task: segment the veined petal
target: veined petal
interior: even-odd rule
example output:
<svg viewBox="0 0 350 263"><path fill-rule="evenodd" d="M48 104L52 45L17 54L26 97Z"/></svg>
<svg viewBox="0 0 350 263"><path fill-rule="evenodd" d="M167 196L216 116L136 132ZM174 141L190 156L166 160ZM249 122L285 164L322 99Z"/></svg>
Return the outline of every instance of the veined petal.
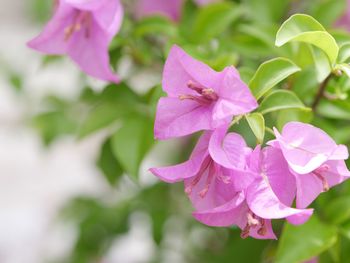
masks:
<svg viewBox="0 0 350 263"><path fill-rule="evenodd" d="M196 92L188 88L189 81L197 83L207 88L215 89L220 78L221 74L213 70L205 64L193 58L186 53L179 47L175 44L170 51L164 67L162 85L165 92L171 97L177 97L180 95L189 94L196 95Z"/></svg>
<svg viewBox="0 0 350 263"><path fill-rule="evenodd" d="M209 130L212 128L211 123L211 115L212 109L208 106L204 106L200 105L196 102L189 100L182 100L175 98L166 97L160 99L158 103L157 111L154 130L155 137L158 139L166 139L174 137L179 137L183 136L202 130Z"/></svg>
<svg viewBox="0 0 350 263"><path fill-rule="evenodd" d="M341 183L350 177L350 173L346 166L344 161L339 160L337 161L328 161L324 164L328 167L328 171L318 172L325 179L319 178L315 173L303 174L295 174L297 185L297 191L296 206L299 208L304 208L311 204L318 196L321 193L325 191L324 187L325 187L324 183L326 183L328 187L332 187L336 185Z"/></svg>
<svg viewBox="0 0 350 263"><path fill-rule="evenodd" d="M71 6L67 4L63 1L60 1L54 14L50 21L47 24L44 29L37 37L30 41L27 45L31 48L44 53L54 55L64 55L67 51L67 41L65 41L64 30L73 23L74 17L77 11Z"/></svg>
<svg viewBox="0 0 350 263"><path fill-rule="evenodd" d="M104 0L104 4L99 8L93 12L93 15L95 19L100 26L108 35L110 40L114 37L119 30L122 24L124 11L122 6L119 0Z"/></svg>
<svg viewBox="0 0 350 263"><path fill-rule="evenodd" d="M294 176L289 169L288 164L285 160L281 150L271 147L266 147L263 151L264 158L263 161L263 170L273 191L277 197L283 204L287 206L291 206L295 198L296 194L296 181Z"/></svg>
<svg viewBox="0 0 350 263"><path fill-rule="evenodd" d="M169 183L174 183L197 175L203 165L205 165L204 162L208 163L209 154L207 150L210 136L212 132L205 132L199 139L193 151L189 160L183 163L172 166L157 168L151 168L150 171L162 180Z"/></svg>
<svg viewBox="0 0 350 263"><path fill-rule="evenodd" d="M233 115L237 115L247 113L252 111L258 107L258 103L252 94L249 88L240 78L239 74L236 69L232 66L231 66L224 69L223 73L223 77L221 80L221 84L217 90L219 97L223 99L222 106L219 108L225 108L225 113L229 112L229 108ZM230 102L231 106L228 106Z"/></svg>
<svg viewBox="0 0 350 263"><path fill-rule="evenodd" d="M312 209L297 209L289 207L283 204L277 197L273 191L271 187L265 178L259 179L248 188L246 197L248 205L252 212L258 216L265 219L273 219L286 218L292 223L296 223L300 224L308 220L311 215L313 211Z"/></svg>
<svg viewBox="0 0 350 263"><path fill-rule="evenodd" d="M109 62L109 52L108 54L109 37L100 27L95 21L92 21L87 33L85 30L80 30L79 32L75 32L71 37L67 51L69 55L80 67L84 72L96 78L101 79L107 81L115 82L119 82L119 78L115 76L110 67Z"/></svg>
<svg viewBox="0 0 350 263"><path fill-rule="evenodd" d="M328 160L337 147L336 143L322 130L311 125L297 122L289 122L284 126L282 136L275 128L274 130L276 137L280 144L281 149L286 160L292 169L299 174L305 174L314 170Z"/></svg>
<svg viewBox="0 0 350 263"><path fill-rule="evenodd" d="M234 198L228 202L218 207L212 209L201 211L196 211L192 214L198 221L206 225L220 227L231 226L239 223L239 218L243 217L242 213L246 214L245 213L245 208L244 210L242 204L245 198L243 192L241 192L236 194Z"/></svg>

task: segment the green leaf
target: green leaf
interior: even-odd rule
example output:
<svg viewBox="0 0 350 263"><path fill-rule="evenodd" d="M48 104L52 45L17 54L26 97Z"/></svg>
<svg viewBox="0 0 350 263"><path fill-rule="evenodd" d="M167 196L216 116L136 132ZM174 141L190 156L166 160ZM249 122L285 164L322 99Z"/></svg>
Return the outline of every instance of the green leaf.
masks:
<svg viewBox="0 0 350 263"><path fill-rule="evenodd" d="M113 135L112 140L112 146L113 152L115 156L118 160L125 171L127 171L129 175L136 179L138 179L139 167L143 159L146 154L150 149L154 142L153 135L153 125L152 120L141 116L135 116L129 118L124 122L122 127Z"/></svg>
<svg viewBox="0 0 350 263"><path fill-rule="evenodd" d="M302 101L296 96L294 92L286 90L277 90L272 92L264 98L260 105L259 110L262 114L264 114L275 111L286 109L296 109L311 110L307 108L306 108Z"/></svg>
<svg viewBox="0 0 350 263"><path fill-rule="evenodd" d="M321 24L309 15L297 14L292 16L284 22L278 31L276 37L276 46L281 46L289 42L303 42L311 44L319 48L326 53L331 64L335 62L338 56L339 49L337 44L335 40L324 28Z"/></svg>
<svg viewBox="0 0 350 263"><path fill-rule="evenodd" d="M112 150L111 142L110 138L103 143L97 162L97 166L100 168L108 182L112 185L115 185L118 180L123 174L123 170L117 159L115 157Z"/></svg>
<svg viewBox="0 0 350 263"><path fill-rule="evenodd" d="M78 138L83 138L101 129L106 127L116 121L121 117L127 113L127 111L123 105L114 104L110 103L106 103L97 106L90 110L80 127L78 133Z"/></svg>
<svg viewBox="0 0 350 263"><path fill-rule="evenodd" d="M145 35L152 34L164 34L170 36L175 36L177 33L177 29L175 25L167 18L163 16L150 16L152 17L147 17L138 22L136 26L135 25L134 33L136 37L141 37Z"/></svg>
<svg viewBox="0 0 350 263"><path fill-rule="evenodd" d="M345 222L350 219L350 197L348 196L343 196L336 199L330 201L327 205L323 210L327 219L334 224L340 224Z"/></svg>
<svg viewBox="0 0 350 263"><path fill-rule="evenodd" d="M211 4L200 9L198 13L197 17L194 23L193 30L192 39L196 42L201 42L209 40L225 31L233 21L235 21L241 14L241 9L232 3L224 2L223 3Z"/></svg>
<svg viewBox="0 0 350 263"><path fill-rule="evenodd" d="M350 43L346 43L342 45L341 45L339 50L338 61L339 63L343 63L347 62L350 58Z"/></svg>
<svg viewBox="0 0 350 263"><path fill-rule="evenodd" d="M265 1L257 0L245 0L246 5L251 19L256 21L259 23L264 23L279 22L281 18L285 15L288 10L288 7L290 3L289 1L273 0L263 0Z"/></svg>
<svg viewBox="0 0 350 263"><path fill-rule="evenodd" d="M99 130L104 128L125 117L138 111L138 107L141 107L141 99L125 84L122 83L118 85L109 85L100 93L96 94L89 90L90 89L85 90L80 99L83 102L88 104L89 108L83 118L78 130L78 137L83 138Z"/></svg>
<svg viewBox="0 0 350 263"><path fill-rule="evenodd" d="M265 120L262 114L260 113L254 113L246 115L245 116L245 117L250 127L257 139L258 144L262 144L264 140L265 134Z"/></svg>
<svg viewBox="0 0 350 263"><path fill-rule="evenodd" d="M334 226L323 224L314 214L311 219L306 223L304 225L294 226L287 223L284 228L277 251L275 261L277 263L294 263L306 261L320 254L333 246L337 240L337 230Z"/></svg>
<svg viewBox="0 0 350 263"><path fill-rule="evenodd" d="M257 99L261 98L261 97L280 82L296 72L300 71L300 68L291 61L285 58L276 58L262 63L251 80L249 86L252 91L254 95Z"/></svg>

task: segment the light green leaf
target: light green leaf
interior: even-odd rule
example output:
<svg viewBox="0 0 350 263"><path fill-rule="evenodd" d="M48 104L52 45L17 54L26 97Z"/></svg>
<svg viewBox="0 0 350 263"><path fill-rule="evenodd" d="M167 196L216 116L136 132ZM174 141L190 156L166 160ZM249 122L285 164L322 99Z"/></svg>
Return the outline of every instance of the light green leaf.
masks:
<svg viewBox="0 0 350 263"><path fill-rule="evenodd" d="M204 7L200 9L194 24L192 36L193 41L198 42L202 42L210 39L220 34L227 29L232 22L238 18L241 14L241 9L236 5L232 3L224 2L222 3L212 4Z"/></svg>
<svg viewBox="0 0 350 263"><path fill-rule="evenodd" d="M315 49L312 49L312 53L315 67L316 71L316 76L318 83L321 83L328 77L332 70L332 68L329 62L327 55L323 52L319 50Z"/></svg>
<svg viewBox="0 0 350 263"><path fill-rule="evenodd" d="M339 50L338 61L340 63L344 63L350 59L350 43L346 43L342 45L341 45Z"/></svg>
<svg viewBox="0 0 350 263"><path fill-rule="evenodd" d="M280 82L296 72L300 71L300 68L291 61L285 58L276 58L271 60L267 61L260 65L260 66L251 80L249 86L252 91L254 95L257 99L261 98L262 96Z"/></svg>
<svg viewBox="0 0 350 263"><path fill-rule="evenodd" d="M311 110L307 108L306 108L302 101L296 96L294 92L286 90L277 90L272 92L264 98L260 105L259 110L262 114L265 114L270 112L275 111L286 109L296 109Z"/></svg>
<svg viewBox="0 0 350 263"><path fill-rule="evenodd" d="M265 134L265 120L262 114L260 113L251 113L253 114L245 115L245 117L250 127L254 134L257 139L258 144L262 144L264 140Z"/></svg>
<svg viewBox="0 0 350 263"><path fill-rule="evenodd" d="M306 261L320 254L333 246L337 240L337 230L334 226L323 224L314 214L311 219L306 223L304 225L294 226L287 223L284 228L277 251L275 261L277 263L294 263Z"/></svg>
<svg viewBox="0 0 350 263"><path fill-rule="evenodd" d="M112 146L113 152L115 156L119 161L125 171L131 176L135 179L138 177L139 167L144 157L154 143L153 134L153 125L151 120L147 118L139 116L127 119L121 128L113 135L112 140Z"/></svg>
<svg viewBox="0 0 350 263"><path fill-rule="evenodd" d="M335 40L324 28L321 24L309 15L297 14L292 16L284 22L278 31L276 37L276 46L281 46L289 42L303 42L311 44L319 48L326 53L331 64L335 62L338 56L339 49L337 44Z"/></svg>

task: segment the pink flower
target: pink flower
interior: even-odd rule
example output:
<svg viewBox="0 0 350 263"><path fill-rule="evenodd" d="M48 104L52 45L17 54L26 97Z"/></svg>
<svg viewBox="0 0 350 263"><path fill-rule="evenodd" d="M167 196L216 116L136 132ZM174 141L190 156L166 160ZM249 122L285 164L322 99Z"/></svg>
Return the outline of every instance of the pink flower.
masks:
<svg viewBox="0 0 350 263"><path fill-rule="evenodd" d="M296 182L294 176L289 172L288 165L280 151L272 147L268 147L261 151L259 145L250 156L250 167L256 174L255 180L244 189L240 191L234 191L233 198L220 206L214 207L207 209L198 209L193 214L198 221L211 226L225 226L238 225L242 230L241 237L245 238L249 236L260 239L275 239L276 237L272 230L271 219L275 219L286 218L291 224L301 224L308 220L314 210L310 209L299 209L291 208L295 195Z"/></svg>
<svg viewBox="0 0 350 263"><path fill-rule="evenodd" d="M174 21L179 21L181 16L182 7L184 2L183 0L138 0L135 8L136 10L136 17L139 18L155 15L162 15L167 17ZM219 0L195 0L195 3L199 6L203 6L212 3L221 1Z"/></svg>
<svg viewBox="0 0 350 263"><path fill-rule="evenodd" d="M212 130L220 126L230 122L233 116L244 114L253 110L258 106L256 101L246 84L241 80L238 71L232 66L227 67L221 72L217 72L213 70L208 66L201 62L192 58L176 45L174 45L170 52L164 68L162 85L164 90L168 96L160 99L158 105L155 123L155 137L158 139L165 139L187 135L202 130Z"/></svg>
<svg viewBox="0 0 350 263"><path fill-rule="evenodd" d="M112 39L119 30L122 22L123 14L123 8L118 0L58 0L54 15L40 35L28 43L28 46L41 52L54 55L69 55L79 66L87 74L106 81L119 82L119 80L112 72L109 65L109 61L108 46Z"/></svg>
<svg viewBox="0 0 350 263"><path fill-rule="evenodd" d="M285 125L281 134L275 129L276 140L269 142L269 144L281 150L290 168L296 179L297 193L296 204L298 208L303 208L308 206L321 192L326 191L331 187L340 183L349 178L350 174L345 164L344 160L348 158L348 151L345 145L338 145L322 130L311 125L298 122L290 122Z"/></svg>
<svg viewBox="0 0 350 263"><path fill-rule="evenodd" d="M348 0L347 3L347 7L342 17L339 18L338 21L336 21L335 25L339 27L342 27L347 30L350 31L350 0Z"/></svg>
<svg viewBox="0 0 350 263"><path fill-rule="evenodd" d="M162 180L171 183L185 181L185 191L189 196L195 208L200 210L207 209L221 205L230 200L236 195L235 190L239 191L246 188L255 178L254 174L249 172L246 158L252 150L247 147L243 138L239 135L235 133L230 133L226 135L227 126L223 126L213 132L209 131L205 132L199 140L189 160L181 164L173 166L149 169L151 172Z"/></svg>
<svg viewBox="0 0 350 263"><path fill-rule="evenodd" d="M160 0L139 0L136 5L135 10L136 8L136 16L139 18L155 15L162 15L167 17L174 21L178 21L180 19L183 0L166 0L168 1Z"/></svg>

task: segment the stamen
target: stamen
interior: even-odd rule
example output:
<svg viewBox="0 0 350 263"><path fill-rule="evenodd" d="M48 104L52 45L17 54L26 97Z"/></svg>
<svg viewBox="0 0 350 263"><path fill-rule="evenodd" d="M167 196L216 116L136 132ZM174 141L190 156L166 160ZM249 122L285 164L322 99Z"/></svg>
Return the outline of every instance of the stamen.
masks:
<svg viewBox="0 0 350 263"><path fill-rule="evenodd" d="M247 214L247 224L251 227L255 227L260 225L260 224L259 220L256 219L254 214L250 211Z"/></svg>
<svg viewBox="0 0 350 263"><path fill-rule="evenodd" d="M192 90L193 90L199 94L200 95L196 95L184 94L179 96L179 99L182 100L188 99L193 100L203 105L207 105L213 102L214 101L218 100L218 96L213 89L204 87L201 85L191 80L187 82L187 87Z"/></svg>
<svg viewBox="0 0 350 263"><path fill-rule="evenodd" d="M188 99L193 100L199 103L199 104L206 105L211 103L211 101L207 99L206 98L201 96L187 95L181 95L180 94L179 99L182 100Z"/></svg>
<svg viewBox="0 0 350 263"><path fill-rule="evenodd" d="M258 232L259 235L264 236L267 234L267 229L266 224L264 219L260 218L260 221L259 219L261 227L259 228L257 232Z"/></svg>
<svg viewBox="0 0 350 263"><path fill-rule="evenodd" d="M201 178L201 174L199 172L198 174L193 180L189 186L185 187L185 192L188 196L189 195L192 193L193 188L197 185Z"/></svg>
<svg viewBox="0 0 350 263"><path fill-rule="evenodd" d="M231 177L220 174L218 177L218 179L219 179L225 184L230 184L231 182Z"/></svg>
<svg viewBox="0 0 350 263"><path fill-rule="evenodd" d="M82 28L83 26L85 29L85 36L86 38L90 37L90 33L92 21L92 18L90 13L85 11L79 11L76 15L73 20L73 24L72 24L68 26L64 29L64 41L68 41L72 36L74 33L79 32Z"/></svg>
<svg viewBox="0 0 350 263"><path fill-rule="evenodd" d="M207 169L211 162L212 161L210 157L207 157L203 162L203 163L199 171L196 176L193 180L189 186L185 187L185 193L189 195L191 194L193 189L199 182L202 176L202 175L206 169Z"/></svg>
<svg viewBox="0 0 350 263"><path fill-rule="evenodd" d="M188 88L193 90L200 94L202 94L202 90L205 88L199 84L196 83L191 80L187 83Z"/></svg>
<svg viewBox="0 0 350 263"><path fill-rule="evenodd" d="M247 223L246 225L242 231L240 235L242 239L246 239L249 235L250 231L250 227Z"/></svg>
<svg viewBox="0 0 350 263"><path fill-rule="evenodd" d="M314 171L313 174L317 176L316 177L320 180L321 180L323 187L323 191L326 192L330 189L327 179L322 175L318 172Z"/></svg>
<svg viewBox="0 0 350 263"><path fill-rule="evenodd" d="M330 168L330 166L326 164L325 164L321 166L314 171L313 172L314 175L320 180L321 180L323 187L323 191L325 192L329 190L330 188L327 180L322 174L322 173L327 172Z"/></svg>
<svg viewBox="0 0 350 263"><path fill-rule="evenodd" d="M205 187L199 194L201 198L204 198L209 190L211 184L215 174L215 168L213 164L211 164L209 168L208 176L207 179Z"/></svg>
<svg viewBox="0 0 350 263"><path fill-rule="evenodd" d="M202 91L202 95L206 98L210 100L215 101L219 98L218 97L214 90L210 88L206 88L208 89L203 89Z"/></svg>

